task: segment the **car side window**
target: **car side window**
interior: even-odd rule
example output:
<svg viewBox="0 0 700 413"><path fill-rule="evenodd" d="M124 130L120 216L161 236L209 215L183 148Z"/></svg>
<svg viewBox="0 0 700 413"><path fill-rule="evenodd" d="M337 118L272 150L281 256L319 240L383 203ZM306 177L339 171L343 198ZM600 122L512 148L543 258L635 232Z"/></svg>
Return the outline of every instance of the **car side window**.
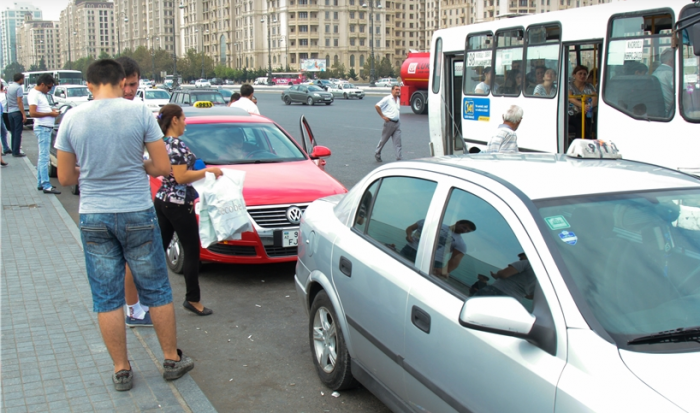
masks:
<svg viewBox="0 0 700 413"><path fill-rule="evenodd" d="M188 94L183 94L183 104L190 104L190 95Z"/></svg>
<svg viewBox="0 0 700 413"><path fill-rule="evenodd" d="M458 189L452 189L434 244L431 275L443 280L468 296L491 296L495 295L512 296L521 302L528 310L532 310L532 298L536 284L536 278L519 241L505 219L491 204L468 192Z"/></svg>
<svg viewBox="0 0 700 413"><path fill-rule="evenodd" d="M371 202L371 209L363 229L367 235L387 248L389 252L398 258L414 264L420 239L420 231L427 215L428 209L437 185L436 182L410 177L388 177L382 179L376 190L376 195L372 195L372 185L365 195L374 197L374 202L363 200L366 204ZM420 227L415 231L408 231L414 224ZM356 226L358 221L360 210L356 219Z"/></svg>

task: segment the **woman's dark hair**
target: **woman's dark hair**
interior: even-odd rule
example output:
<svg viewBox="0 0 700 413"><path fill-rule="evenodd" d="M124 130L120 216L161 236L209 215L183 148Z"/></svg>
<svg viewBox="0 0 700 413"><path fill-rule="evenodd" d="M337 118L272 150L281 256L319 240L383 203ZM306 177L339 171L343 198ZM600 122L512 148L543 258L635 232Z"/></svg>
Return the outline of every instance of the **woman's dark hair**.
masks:
<svg viewBox="0 0 700 413"><path fill-rule="evenodd" d="M239 92L233 92L230 98L229 104L235 102L239 100L241 96Z"/></svg>
<svg viewBox="0 0 700 413"><path fill-rule="evenodd" d="M181 107L175 104L167 104L161 108L157 116L157 120L160 127L163 133L165 134L169 128L171 124L174 117L180 117L183 115L183 111Z"/></svg>
<svg viewBox="0 0 700 413"><path fill-rule="evenodd" d="M578 72L583 70L587 72L588 74L588 67L583 65L577 65L574 69L572 73L572 75L576 75Z"/></svg>

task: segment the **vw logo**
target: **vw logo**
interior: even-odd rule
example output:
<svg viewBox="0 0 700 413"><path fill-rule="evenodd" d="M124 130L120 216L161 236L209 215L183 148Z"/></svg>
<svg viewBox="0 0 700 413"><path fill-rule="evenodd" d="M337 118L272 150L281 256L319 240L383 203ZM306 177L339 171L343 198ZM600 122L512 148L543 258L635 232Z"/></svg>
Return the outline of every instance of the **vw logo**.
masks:
<svg viewBox="0 0 700 413"><path fill-rule="evenodd" d="M303 213L301 209L299 207L295 206L290 206L286 211L286 216L289 221L293 224L299 224Z"/></svg>

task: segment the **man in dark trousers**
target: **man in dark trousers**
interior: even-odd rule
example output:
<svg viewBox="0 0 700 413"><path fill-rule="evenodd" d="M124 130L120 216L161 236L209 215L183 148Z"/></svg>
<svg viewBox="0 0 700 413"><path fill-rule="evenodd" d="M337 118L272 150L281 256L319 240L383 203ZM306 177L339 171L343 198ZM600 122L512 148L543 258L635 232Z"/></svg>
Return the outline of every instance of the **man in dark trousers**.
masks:
<svg viewBox="0 0 700 413"><path fill-rule="evenodd" d="M381 162L381 152L384 146L391 137L395 151L397 161L402 160L401 130L400 125L400 86L394 85L391 90L391 94L386 96L375 105L376 110L384 122L381 138L375 150L375 158L377 162Z"/></svg>

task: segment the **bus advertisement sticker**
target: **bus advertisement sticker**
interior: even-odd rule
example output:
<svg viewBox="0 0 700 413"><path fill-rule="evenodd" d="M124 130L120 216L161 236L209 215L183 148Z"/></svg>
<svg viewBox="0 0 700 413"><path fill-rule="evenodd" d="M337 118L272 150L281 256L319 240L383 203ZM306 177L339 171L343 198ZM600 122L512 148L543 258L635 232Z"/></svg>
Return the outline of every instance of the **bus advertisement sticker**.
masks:
<svg viewBox="0 0 700 413"><path fill-rule="evenodd" d="M490 118L490 99L486 98L469 98L465 97L463 101L463 119L467 120L478 121L483 121L488 122Z"/></svg>
<svg viewBox="0 0 700 413"><path fill-rule="evenodd" d="M544 219L551 230L556 230L570 228L569 224L565 217L561 215L546 217Z"/></svg>
<svg viewBox="0 0 700 413"><path fill-rule="evenodd" d="M560 239L564 242L570 245L576 245L578 239L574 232L568 231L562 231L559 235Z"/></svg>

